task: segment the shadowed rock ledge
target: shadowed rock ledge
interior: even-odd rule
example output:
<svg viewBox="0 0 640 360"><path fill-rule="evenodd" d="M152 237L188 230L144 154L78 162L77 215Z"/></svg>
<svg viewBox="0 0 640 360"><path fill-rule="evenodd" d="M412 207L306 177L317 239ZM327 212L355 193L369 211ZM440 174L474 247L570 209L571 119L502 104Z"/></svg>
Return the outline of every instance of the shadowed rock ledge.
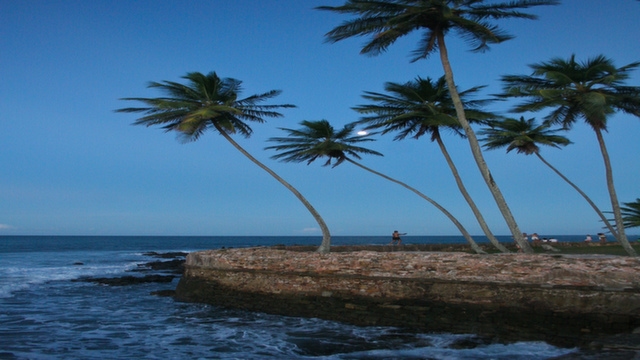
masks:
<svg viewBox="0 0 640 360"><path fill-rule="evenodd" d="M420 331L475 333L506 341L523 340L543 340L558 345L569 346L590 344L607 335L630 333L640 326L640 259L614 256L527 255L521 254L479 255L455 252L393 251L346 251L323 254L289 247L210 250L192 253L187 256L184 273L176 290L176 299L283 315L323 318L361 325L399 326Z"/></svg>

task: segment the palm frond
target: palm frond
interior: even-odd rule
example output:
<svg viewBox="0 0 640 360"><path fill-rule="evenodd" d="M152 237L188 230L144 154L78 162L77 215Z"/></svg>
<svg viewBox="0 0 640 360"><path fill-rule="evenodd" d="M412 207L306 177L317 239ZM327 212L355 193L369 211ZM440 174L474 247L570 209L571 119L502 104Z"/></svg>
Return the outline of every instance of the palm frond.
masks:
<svg viewBox="0 0 640 360"><path fill-rule="evenodd" d="M375 130L382 129L382 134L397 133L394 139L399 140L409 137L417 138L429 134L433 135L431 140L435 140L434 134L439 133L438 129L452 132L463 137L460 124L457 119L455 107L452 100L444 77L434 80L429 78L423 79L418 77L413 80L403 84L388 82L383 85L387 93L381 93L365 91L362 97L372 103L352 107L358 112L366 116L361 117L355 124L364 125L366 130ZM465 113L469 121L481 123L498 117L494 114L481 110L481 106L489 103L492 99L472 100L468 98L483 88L483 86L477 86L458 93L466 109Z"/></svg>
<svg viewBox="0 0 640 360"><path fill-rule="evenodd" d="M281 90L273 90L263 93L252 95L243 99L239 99L242 88L242 81L231 78L220 78L215 72L211 72L206 75L198 72L190 72L181 78L186 80L185 84L171 81L150 82L148 87L160 91L165 97L151 98L132 97L121 99L127 101L138 101L147 107L130 107L117 109L116 112L133 113L142 113L143 116L134 121L134 125L143 125L147 126L160 125L166 131L177 131L182 141L193 141L198 139L205 131L210 130L232 134L240 134L248 138L253 132L247 122L265 123L265 118L277 118L283 115L275 110L283 108L291 108L296 106L288 104L279 105L267 104L260 104L281 94Z"/></svg>
<svg viewBox="0 0 640 360"><path fill-rule="evenodd" d="M422 32L417 48L412 52L411 62L428 57L437 50L437 37L445 35L454 29L471 46L473 51L483 51L488 49L488 44L497 43L513 38L488 20L511 18L536 19L536 16L519 10L544 5L556 5L558 1L548 0L521 0L499 3L482 4L485 1L425 0L347 0L343 6L320 6L315 9L355 16L334 28L325 35L328 42L335 42L358 36L369 36L369 40L361 48L361 54L377 55L383 52L400 38L416 30Z"/></svg>
<svg viewBox="0 0 640 360"><path fill-rule="evenodd" d="M300 124L304 127L297 129L279 128L288 133L288 137L273 137L267 141L279 144L264 148L279 151L271 158L286 162L305 162L309 164L318 159L324 158L326 161L323 166L327 166L333 163L333 167L337 166L350 157L360 159L362 154L383 156L379 152L356 145L360 143L374 141L369 137L373 134L361 135L353 135L354 124L347 124L341 130L336 131L327 120L311 121L304 120Z"/></svg>

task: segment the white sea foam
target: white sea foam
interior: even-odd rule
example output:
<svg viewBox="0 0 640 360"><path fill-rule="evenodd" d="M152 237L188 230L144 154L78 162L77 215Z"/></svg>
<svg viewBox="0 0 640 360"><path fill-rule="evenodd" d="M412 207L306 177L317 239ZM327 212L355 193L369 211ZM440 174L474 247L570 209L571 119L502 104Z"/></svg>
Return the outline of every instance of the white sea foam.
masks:
<svg viewBox="0 0 640 360"><path fill-rule="evenodd" d="M0 298L10 297L14 292L51 281L62 281L76 279L81 277L102 276L107 276L122 273L134 269L143 262L142 257L129 253L102 254L98 256L86 252L78 253L43 253L31 252L33 253L2 254L2 262L0 262Z"/></svg>
<svg viewBox="0 0 640 360"><path fill-rule="evenodd" d="M148 251L169 252L165 249L205 248L210 243L200 238L195 246L186 239L161 238L155 239L70 239L56 239L53 245L41 240L32 242L40 247L29 249L23 246L19 252L10 252L11 244L0 250L0 358L6 353L11 358L38 359L122 359L137 358L160 359L207 358L232 359L411 359L546 359L560 356L577 350L557 348L541 342L526 342L510 344L486 344L481 341L474 343L474 335L418 334L387 327L358 327L325 320L287 317L223 309L201 304L179 303L170 298L151 296L152 291L174 288L175 284L150 283L132 286L110 287L89 283L67 281L85 276L117 276L135 268L141 263L158 260L143 255ZM227 242L217 241L219 246L240 246L236 238ZM473 344L468 349L453 345L465 342ZM263 239L249 239L248 243L262 243ZM56 250L57 244L64 244L66 250ZM21 238L16 243L24 244Z"/></svg>

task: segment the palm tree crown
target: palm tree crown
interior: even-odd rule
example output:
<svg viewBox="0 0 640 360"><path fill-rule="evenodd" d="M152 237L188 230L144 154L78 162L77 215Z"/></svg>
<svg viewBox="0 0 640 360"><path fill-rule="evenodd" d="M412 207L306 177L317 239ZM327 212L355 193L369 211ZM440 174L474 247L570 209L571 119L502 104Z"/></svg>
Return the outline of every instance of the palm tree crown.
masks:
<svg viewBox="0 0 640 360"><path fill-rule="evenodd" d="M490 128L485 128L477 133L486 137L480 140L484 142L484 147L491 150L507 146L507 153L515 149L517 153L522 153L528 155L539 153L540 149L538 145L544 145L559 148L571 144L571 141L564 136L554 135L562 129L551 129L549 124L536 125L534 118L526 120L523 116L519 120L507 118L501 121L493 121L489 123Z"/></svg>
<svg viewBox="0 0 640 360"><path fill-rule="evenodd" d="M426 58L438 49L437 37L454 30L469 43L473 51L486 51L489 44L499 43L513 38L486 19L520 18L535 19L535 15L524 13L517 10L535 6L558 4L553 0L524 0L485 4L485 0L388 0L384 1L374 0L347 0L343 6L321 6L317 9L349 14L355 14L361 17L344 22L327 34L329 41L335 42L354 36L374 35L368 43L361 49L362 54L379 55L398 39L416 30L423 30L418 47L413 53L412 61Z"/></svg>
<svg viewBox="0 0 640 360"><path fill-rule="evenodd" d="M398 132L394 139L401 140L409 136L417 139L429 133L433 142L440 134L440 129L444 128L464 138L464 133L457 118L456 113L444 75L435 81L430 78L423 79L419 77L413 80L403 84L387 82L384 87L388 94L365 91L364 99L371 100L374 104L360 105L352 108L362 114L373 114L362 118L356 124L365 124L367 129L378 129L383 128L382 134L393 132ZM479 110L480 106L485 104L491 100L469 100L468 96L477 93L484 86L477 86L459 93L465 107L465 113L470 122L484 122L496 117L494 114Z"/></svg>
<svg viewBox="0 0 640 360"><path fill-rule="evenodd" d="M355 124L347 124L341 130L336 131L327 120L301 122L303 128L298 130L284 128L280 128L288 133L288 137L273 137L268 140L281 144L265 148L283 151L271 157L286 162L305 162L309 164L319 158L328 158L324 166L330 165L334 161L333 167L337 166L350 156L357 159L361 159L360 154L365 154L382 156L380 152L353 145L358 143L374 141L371 137L373 133L354 136L352 135Z"/></svg>
<svg viewBox="0 0 640 360"><path fill-rule="evenodd" d="M206 75L198 72L191 72L182 78L188 80L187 85L170 81L150 82L148 88L156 88L164 93L167 97L153 98L123 98L129 100L140 101L149 107L134 107L118 109L118 112L136 112L147 114L136 120L133 124L146 126L161 125L167 131L178 131L187 140L197 140L202 133L211 128L222 133L231 134L238 133L246 137L250 137L252 130L246 121L263 123L265 117L283 117L275 109L296 107L290 104L276 105L259 105L259 103L279 95L281 90L273 90L260 94L253 95L243 99L238 99L242 89L240 80L229 78L220 78L214 71Z"/></svg>
<svg viewBox="0 0 640 360"><path fill-rule="evenodd" d="M534 73L530 76L508 75L502 77L504 92L501 96L508 97L525 98L523 102L514 108L515 112L537 111L548 108L554 108L552 112L544 118L546 122L562 124L568 130L578 119L584 119L593 129L606 130L608 116L619 110L640 117L640 87L625 86L624 81L628 79L632 70L640 66L640 62L635 62L619 68L615 67L612 60L600 55L583 62L576 61L574 54L568 59L554 58L549 61L530 65Z"/></svg>

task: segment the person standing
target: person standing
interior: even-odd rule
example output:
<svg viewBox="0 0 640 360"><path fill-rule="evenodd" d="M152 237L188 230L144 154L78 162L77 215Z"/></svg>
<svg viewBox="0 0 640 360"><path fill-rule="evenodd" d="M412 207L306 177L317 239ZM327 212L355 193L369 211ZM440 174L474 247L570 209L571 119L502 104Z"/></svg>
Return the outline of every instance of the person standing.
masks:
<svg viewBox="0 0 640 360"><path fill-rule="evenodd" d="M394 231L392 234L392 239L390 243L391 244L395 245L397 241L398 246L399 245L401 244L402 240L400 236L401 235L406 235L406 233L399 234L398 230L394 230Z"/></svg>

